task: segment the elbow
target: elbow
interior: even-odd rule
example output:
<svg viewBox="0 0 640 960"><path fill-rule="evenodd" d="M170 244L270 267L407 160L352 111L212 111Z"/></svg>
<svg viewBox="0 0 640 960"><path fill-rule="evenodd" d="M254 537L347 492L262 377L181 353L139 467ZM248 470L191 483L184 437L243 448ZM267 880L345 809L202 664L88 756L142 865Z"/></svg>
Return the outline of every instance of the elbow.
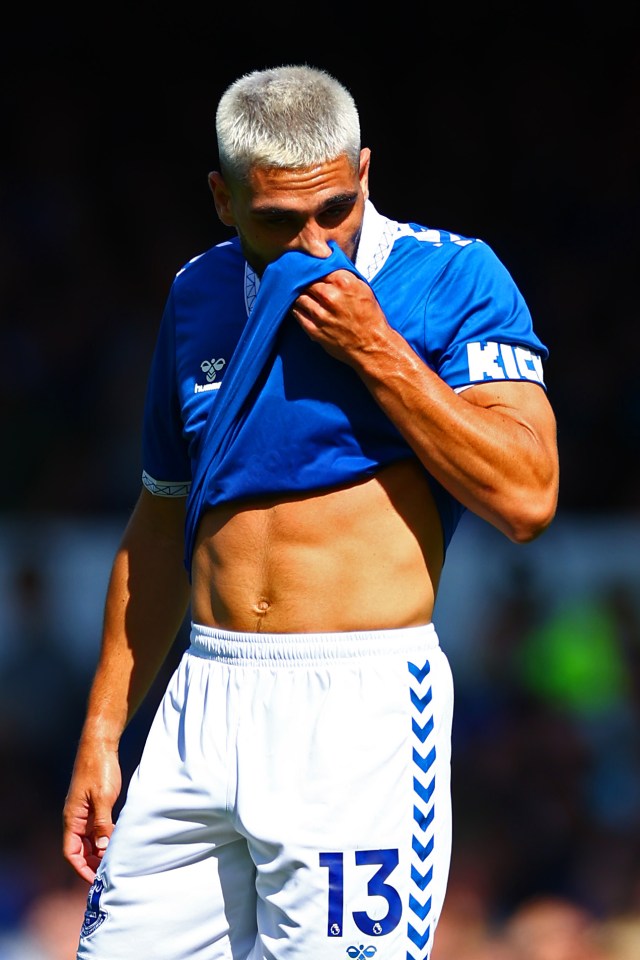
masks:
<svg viewBox="0 0 640 960"><path fill-rule="evenodd" d="M524 544L529 543L541 536L548 528L556 515L557 505L557 488L551 487L544 491L536 491L535 496L530 492L520 500L509 521L507 535L515 544Z"/></svg>
<svg viewBox="0 0 640 960"><path fill-rule="evenodd" d="M544 518L532 518L512 527L509 537L515 544L526 544L532 542L543 534L550 525L553 519L553 515Z"/></svg>
<svg viewBox="0 0 640 960"><path fill-rule="evenodd" d="M505 481L502 487L502 496L499 501L501 508L499 512L502 532L515 544L527 544L539 538L548 528L556 516L559 492L559 463L556 445L548 444L546 450L534 458L524 458L519 467L510 473L510 481Z"/></svg>
<svg viewBox="0 0 640 960"><path fill-rule="evenodd" d="M554 456L549 456L540 464L537 470L532 470L528 478L513 490L512 509L510 519L508 536L515 544L527 544L539 538L548 528L556 516L559 492L559 465L556 451Z"/></svg>

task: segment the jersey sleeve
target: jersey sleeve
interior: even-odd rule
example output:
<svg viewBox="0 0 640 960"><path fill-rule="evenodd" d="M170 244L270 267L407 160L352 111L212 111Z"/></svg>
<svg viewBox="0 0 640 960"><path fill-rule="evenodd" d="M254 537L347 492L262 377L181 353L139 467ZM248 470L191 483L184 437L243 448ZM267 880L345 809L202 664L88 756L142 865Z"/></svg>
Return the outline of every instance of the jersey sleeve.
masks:
<svg viewBox="0 0 640 960"><path fill-rule="evenodd" d="M143 483L150 492L162 496L187 496L190 488L191 476L191 467L187 443L184 437L176 369L174 294L172 289L165 307L156 343L149 374L144 409L142 440Z"/></svg>
<svg viewBox="0 0 640 960"><path fill-rule="evenodd" d="M461 247L448 263L433 287L426 306L425 327L427 348L438 373L449 385L458 390L483 382L511 380L532 381L544 387L542 363L548 357L548 350L534 332L530 312L521 293L509 272L489 246L481 241L473 241Z"/></svg>

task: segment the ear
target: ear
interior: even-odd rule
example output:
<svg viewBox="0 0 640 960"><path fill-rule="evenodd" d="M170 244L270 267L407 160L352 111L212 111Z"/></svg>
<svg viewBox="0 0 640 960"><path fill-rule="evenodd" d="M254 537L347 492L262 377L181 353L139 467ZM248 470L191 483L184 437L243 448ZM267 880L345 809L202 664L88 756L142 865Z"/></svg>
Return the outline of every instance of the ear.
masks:
<svg viewBox="0 0 640 960"><path fill-rule="evenodd" d="M217 170L208 174L208 181L218 216L223 225L232 227L236 225L233 217L231 195L221 174Z"/></svg>
<svg viewBox="0 0 640 960"><path fill-rule="evenodd" d="M360 154L359 175L359 179L361 187L365 200L369 198L369 173L371 152L369 148L362 148Z"/></svg>

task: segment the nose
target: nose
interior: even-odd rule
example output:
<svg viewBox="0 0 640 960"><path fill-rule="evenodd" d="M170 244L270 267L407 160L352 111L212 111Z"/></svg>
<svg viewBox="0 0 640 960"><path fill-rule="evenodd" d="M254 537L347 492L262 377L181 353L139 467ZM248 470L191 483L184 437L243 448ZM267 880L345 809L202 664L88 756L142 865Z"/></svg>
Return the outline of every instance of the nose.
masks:
<svg viewBox="0 0 640 960"><path fill-rule="evenodd" d="M324 230L316 224L308 224L298 234L293 248L305 252L313 256L324 259L330 256L331 251L328 245L328 240L331 239Z"/></svg>

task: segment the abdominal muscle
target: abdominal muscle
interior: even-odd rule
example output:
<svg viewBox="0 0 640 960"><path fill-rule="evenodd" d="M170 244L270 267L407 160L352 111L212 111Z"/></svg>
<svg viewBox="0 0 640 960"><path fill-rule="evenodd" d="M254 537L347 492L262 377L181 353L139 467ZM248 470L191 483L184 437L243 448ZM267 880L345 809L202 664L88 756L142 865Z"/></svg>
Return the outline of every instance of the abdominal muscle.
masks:
<svg viewBox="0 0 640 960"><path fill-rule="evenodd" d="M192 563L191 615L194 622L236 631L290 633L386 629L423 624L431 621L443 556L441 526L426 477L417 461L409 460L384 468L374 477L347 487L282 499L271 499L223 505L206 511L200 523Z"/></svg>

